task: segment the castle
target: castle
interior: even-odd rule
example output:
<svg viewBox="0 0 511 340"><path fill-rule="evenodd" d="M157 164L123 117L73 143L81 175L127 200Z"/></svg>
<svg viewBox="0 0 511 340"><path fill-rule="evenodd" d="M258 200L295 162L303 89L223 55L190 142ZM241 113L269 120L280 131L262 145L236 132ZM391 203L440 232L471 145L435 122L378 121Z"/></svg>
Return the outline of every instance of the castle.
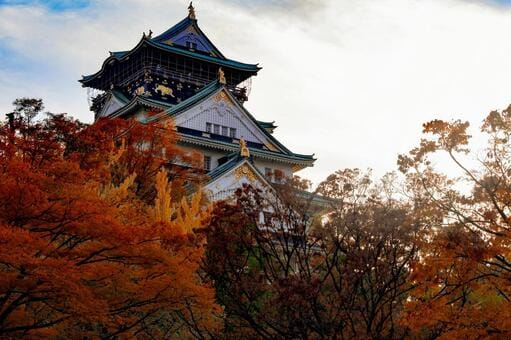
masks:
<svg viewBox="0 0 511 340"><path fill-rule="evenodd" d="M259 121L243 106L244 102L248 100L250 81L261 69L257 64L247 64L226 58L199 27L194 7L190 2L187 17L161 34L153 37L152 31L143 35L138 44L130 50L111 52L99 71L80 80L82 86L101 92L92 101L91 109L95 115L95 120L102 118L134 118L144 123L171 118L175 125L182 148L200 151L204 156L203 165L209 180L203 187L213 201L230 197L244 182L263 187L269 187L303 168L313 166L314 156L293 153L273 136L274 122Z"/></svg>

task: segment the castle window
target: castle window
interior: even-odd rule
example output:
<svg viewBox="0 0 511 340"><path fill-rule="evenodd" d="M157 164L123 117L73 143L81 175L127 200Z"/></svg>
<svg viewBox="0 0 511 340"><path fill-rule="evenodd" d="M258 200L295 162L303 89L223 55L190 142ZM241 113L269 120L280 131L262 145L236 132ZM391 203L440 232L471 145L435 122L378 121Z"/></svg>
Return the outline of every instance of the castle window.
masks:
<svg viewBox="0 0 511 340"><path fill-rule="evenodd" d="M204 170L209 171L211 170L211 157L209 156L204 156Z"/></svg>
<svg viewBox="0 0 511 340"><path fill-rule="evenodd" d="M186 47L190 49L195 49L197 48L197 44L189 41L186 41Z"/></svg>
<svg viewBox="0 0 511 340"><path fill-rule="evenodd" d="M228 137L235 138L236 138L236 132L237 132L235 128L232 128L218 124L214 124L209 122L205 122L206 126L205 130L207 133L211 133Z"/></svg>

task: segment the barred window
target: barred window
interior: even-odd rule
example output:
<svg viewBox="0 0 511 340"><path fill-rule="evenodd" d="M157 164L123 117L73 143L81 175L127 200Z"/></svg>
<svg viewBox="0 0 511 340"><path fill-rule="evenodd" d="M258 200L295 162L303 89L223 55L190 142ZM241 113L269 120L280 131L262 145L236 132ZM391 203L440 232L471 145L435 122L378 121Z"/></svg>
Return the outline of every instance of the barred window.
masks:
<svg viewBox="0 0 511 340"><path fill-rule="evenodd" d="M232 128L227 126L224 126L219 124L215 124L208 122L206 122L206 132L226 136L233 138L237 138L237 132L236 128Z"/></svg>
<svg viewBox="0 0 511 340"><path fill-rule="evenodd" d="M197 44L193 42L187 41L186 42L186 47L188 48L197 49Z"/></svg>
<svg viewBox="0 0 511 340"><path fill-rule="evenodd" d="M204 156L204 170L209 171L211 170L211 157L209 156Z"/></svg>

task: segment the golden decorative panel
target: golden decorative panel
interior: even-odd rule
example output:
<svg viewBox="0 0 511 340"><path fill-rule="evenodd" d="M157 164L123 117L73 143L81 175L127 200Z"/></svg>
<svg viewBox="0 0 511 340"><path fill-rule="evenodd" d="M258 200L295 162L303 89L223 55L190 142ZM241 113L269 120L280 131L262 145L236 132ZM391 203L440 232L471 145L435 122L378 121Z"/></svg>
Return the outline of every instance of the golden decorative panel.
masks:
<svg viewBox="0 0 511 340"><path fill-rule="evenodd" d="M166 86L160 84L159 83L155 89L155 92L160 92L161 96L170 96L174 98L173 90L170 88Z"/></svg>
<svg viewBox="0 0 511 340"><path fill-rule="evenodd" d="M240 167L236 169L235 168L234 175L237 180L239 180L244 177L245 177L251 182L255 182L256 180L256 176L250 167L249 167L245 164Z"/></svg>
<svg viewBox="0 0 511 340"><path fill-rule="evenodd" d="M225 101L227 98L227 96L224 91L220 91L220 92L216 94L213 98L214 101L216 102Z"/></svg>

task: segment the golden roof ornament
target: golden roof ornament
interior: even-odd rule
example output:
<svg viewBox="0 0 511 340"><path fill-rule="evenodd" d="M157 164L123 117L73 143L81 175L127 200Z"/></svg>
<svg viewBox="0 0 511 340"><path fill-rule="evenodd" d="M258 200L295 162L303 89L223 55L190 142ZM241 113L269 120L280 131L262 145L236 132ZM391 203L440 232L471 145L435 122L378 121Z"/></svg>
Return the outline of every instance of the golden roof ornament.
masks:
<svg viewBox="0 0 511 340"><path fill-rule="evenodd" d="M226 80L224 72L221 67L218 70L218 80L220 84L225 85L227 83Z"/></svg>
<svg viewBox="0 0 511 340"><path fill-rule="evenodd" d="M240 154L242 157L246 157L246 158L250 157L250 153L248 148L247 145L246 141L242 138L239 140L240 148Z"/></svg>
<svg viewBox="0 0 511 340"><path fill-rule="evenodd" d="M196 18L195 9L194 9L192 1L191 1L188 7L189 14L188 15L189 19L196 20Z"/></svg>

